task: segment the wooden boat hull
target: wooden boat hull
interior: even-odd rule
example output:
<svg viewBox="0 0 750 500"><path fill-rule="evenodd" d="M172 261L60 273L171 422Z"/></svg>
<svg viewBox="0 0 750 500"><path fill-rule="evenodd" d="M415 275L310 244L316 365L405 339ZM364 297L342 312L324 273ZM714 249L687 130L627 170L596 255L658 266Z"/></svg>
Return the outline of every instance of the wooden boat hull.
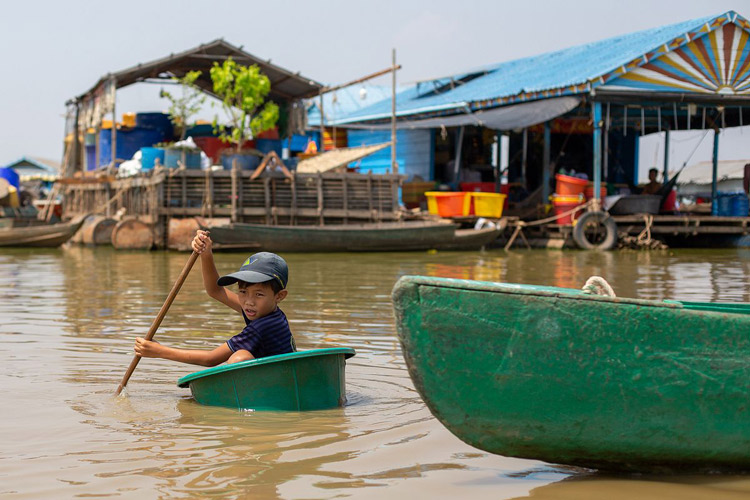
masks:
<svg viewBox="0 0 750 500"><path fill-rule="evenodd" d="M457 231L455 225L441 222L409 222L318 226L273 226L254 224L235 223L222 226L208 226L216 249L233 249L260 250L276 252L362 252L385 251L408 251L438 249L463 250L481 248L498 238L500 230Z"/></svg>
<svg viewBox="0 0 750 500"><path fill-rule="evenodd" d="M65 223L38 225L23 227L13 227L0 229L0 247L57 247L68 241L78 230L83 223L85 216L82 216Z"/></svg>
<svg viewBox="0 0 750 500"><path fill-rule="evenodd" d="M750 305L708 304L597 297L576 290L405 276L395 285L393 297L397 328L410 376L429 409L451 432L472 446L497 454L607 470L656 472L677 471L750 471Z"/></svg>
<svg viewBox="0 0 750 500"><path fill-rule="evenodd" d="M189 387L194 398L200 404L248 410L305 411L335 408L346 403L345 382L345 360L356 354L352 348L326 348L266 357L228 365L223 365L193 373L178 380L178 387Z"/></svg>

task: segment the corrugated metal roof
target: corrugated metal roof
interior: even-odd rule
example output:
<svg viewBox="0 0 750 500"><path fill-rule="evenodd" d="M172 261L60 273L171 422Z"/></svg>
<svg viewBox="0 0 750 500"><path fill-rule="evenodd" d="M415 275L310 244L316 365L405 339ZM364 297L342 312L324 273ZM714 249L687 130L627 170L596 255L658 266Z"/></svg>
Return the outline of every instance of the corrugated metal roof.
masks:
<svg viewBox="0 0 750 500"><path fill-rule="evenodd" d="M536 98L588 92L590 83L645 55L663 45L668 44L690 32L703 29L725 15L727 22L738 15L731 11L720 15L700 18L632 33L552 52L493 65L468 73L417 84L397 95L397 116L402 117L424 113L465 108L475 109L504 104L490 101L535 92L550 92ZM380 119L390 116L391 110L389 99L352 113L338 123L349 123Z"/></svg>
<svg viewBox="0 0 750 500"><path fill-rule="evenodd" d="M210 76L210 70L215 62L220 63L230 57L238 63L248 65L257 64L270 81L271 85L270 98L279 101L286 101L310 97L318 93L322 87L318 82L271 63L271 59L265 60L244 51L242 46L237 47L221 39L213 41L185 51L148 62L102 76L92 88L76 99L81 100L88 99L93 95L107 82L114 78L117 89L152 78L171 78L172 75L180 77L192 70L201 70L202 73L195 84L209 94L213 94L213 86Z"/></svg>

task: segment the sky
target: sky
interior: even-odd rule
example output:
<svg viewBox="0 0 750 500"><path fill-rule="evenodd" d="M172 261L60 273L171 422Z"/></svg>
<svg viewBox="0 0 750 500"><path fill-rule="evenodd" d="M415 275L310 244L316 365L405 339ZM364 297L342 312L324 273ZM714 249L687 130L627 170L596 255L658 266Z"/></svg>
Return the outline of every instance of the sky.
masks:
<svg viewBox="0 0 750 500"><path fill-rule="evenodd" d="M391 49L396 47L398 62L404 67L398 74L399 84L457 73L472 68L546 52L635 31L732 10L750 18L750 0L630 0L512 1L382 0L375 2L324 0L313 2L277 0L266 2L211 0L101 2L65 1L4 2L0 25L0 58L6 66L0 81L0 166L25 155L61 160L65 109L65 101L88 90L102 75L220 38L279 65L328 85L345 82L390 66ZM117 113L166 110L167 102L158 98L158 85L136 85L118 92ZM726 131L722 135L720 159L750 158L750 131ZM697 141L673 137L670 157L674 165L681 165ZM641 146L641 165L652 163L659 141L648 137ZM713 143L708 137L690 161L706 160L703 145Z"/></svg>

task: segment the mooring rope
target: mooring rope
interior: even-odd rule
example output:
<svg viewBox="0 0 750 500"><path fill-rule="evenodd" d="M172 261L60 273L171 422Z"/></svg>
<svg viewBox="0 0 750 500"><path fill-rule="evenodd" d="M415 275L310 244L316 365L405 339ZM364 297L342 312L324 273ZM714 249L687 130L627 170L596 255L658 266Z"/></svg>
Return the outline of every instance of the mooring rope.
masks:
<svg viewBox="0 0 750 500"><path fill-rule="evenodd" d="M599 276L591 276L586 282L582 289L584 293L595 295L612 297L616 297L614 290L606 280Z"/></svg>

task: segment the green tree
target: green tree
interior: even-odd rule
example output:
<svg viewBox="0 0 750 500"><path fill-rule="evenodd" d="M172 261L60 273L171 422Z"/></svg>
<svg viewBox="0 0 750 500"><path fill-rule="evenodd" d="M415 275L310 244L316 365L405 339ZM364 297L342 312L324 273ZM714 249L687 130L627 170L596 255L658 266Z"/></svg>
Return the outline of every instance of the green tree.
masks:
<svg viewBox="0 0 750 500"><path fill-rule="evenodd" d="M238 153L243 143L258 134L275 126L279 116L279 110L277 105L270 101L264 101L271 87L269 78L262 73L257 65L243 66L228 58L221 65L215 63L210 71L214 93L221 99L223 108L231 129L226 125L218 123L218 116L214 120L214 130L224 142L235 144Z"/></svg>
<svg viewBox="0 0 750 500"><path fill-rule="evenodd" d="M202 73L199 71L190 71L181 78L174 77L173 80L181 84L182 90L181 96L173 95L165 90L161 90L160 97L168 99L171 104L169 108L170 119L176 129L180 131L180 139L184 140L190 118L198 113L205 101L206 97L195 83Z"/></svg>

